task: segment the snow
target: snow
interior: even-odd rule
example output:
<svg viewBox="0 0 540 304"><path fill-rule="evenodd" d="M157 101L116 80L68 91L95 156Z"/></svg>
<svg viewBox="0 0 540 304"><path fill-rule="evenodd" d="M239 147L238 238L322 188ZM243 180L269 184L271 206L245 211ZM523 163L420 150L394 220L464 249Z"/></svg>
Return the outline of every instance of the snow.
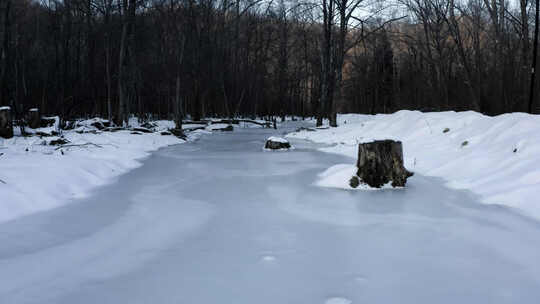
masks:
<svg viewBox="0 0 540 304"><path fill-rule="evenodd" d="M339 297L332 297L334 298L330 298L325 301L325 304L350 304L353 302L350 300L345 298Z"/></svg>
<svg viewBox="0 0 540 304"><path fill-rule="evenodd" d="M312 304L394 303L407 304L504 303L537 304L540 297L540 225L508 208L477 203L477 197L470 192L446 188L440 179L417 174L411 178L405 191L347 191L313 186L319 172L344 161L344 156L315 150L318 145L291 138L297 149L288 153L263 153L260 148L266 138L276 133L273 129L240 129L233 132L218 132L194 142L165 147L144 160L143 165L118 178L116 183L95 189L86 197L74 203L0 224L0 302L23 304L165 303Z"/></svg>
<svg viewBox="0 0 540 304"><path fill-rule="evenodd" d="M9 110L11 109L10 106L1 106L0 109L0 111Z"/></svg>
<svg viewBox="0 0 540 304"><path fill-rule="evenodd" d="M381 188L373 188L366 184L362 183L356 188L352 188L349 184L351 177L355 176L358 168L353 164L338 164L329 168L323 172L318 175L320 179L313 184L323 187L342 189L351 190L372 190L393 189L390 183L382 186ZM400 189L399 187L395 189Z"/></svg>
<svg viewBox="0 0 540 304"><path fill-rule="evenodd" d="M263 262L272 262L276 261L276 257L275 256L267 255L268 256L263 256L262 259Z"/></svg>
<svg viewBox="0 0 540 304"><path fill-rule="evenodd" d="M274 136L270 136L272 137L267 138L267 141L269 141L281 143L289 143L289 141L283 138Z"/></svg>
<svg viewBox="0 0 540 304"><path fill-rule="evenodd" d="M52 132L57 132L58 129L54 126L50 126L52 127L48 127L38 128L34 129L26 127L24 131L28 134L35 134L39 132L42 133L48 134L50 135L54 133ZM20 135L20 128L15 128L14 130L14 134L16 135Z"/></svg>
<svg viewBox="0 0 540 304"><path fill-rule="evenodd" d="M75 126L79 126L92 127L92 124L97 123L95 122L106 123L110 122L108 120L97 117L93 118L84 120L77 121L75 124Z"/></svg>
<svg viewBox="0 0 540 304"><path fill-rule="evenodd" d="M174 121L170 120L156 120L158 121L153 121L153 124L156 124L155 131L164 131L170 129L174 129L176 126Z"/></svg>
<svg viewBox="0 0 540 304"><path fill-rule="evenodd" d="M33 108L29 109L29 112L36 112L40 111L36 108Z"/></svg>
<svg viewBox="0 0 540 304"><path fill-rule="evenodd" d="M412 171L425 175L445 178L447 186L457 189L467 189L480 196L482 203L504 205L514 207L535 218L540 218L540 206L537 199L540 189L540 116L521 113L506 114L493 117L485 116L475 112L448 112L426 113L415 111L400 111L393 114L364 115L354 114L338 115L338 127L312 132L302 131L289 134L287 138L300 138L327 145L322 151L341 154L354 158L351 165L357 157L357 143L380 139L395 139L403 142L405 166ZM468 145L462 146L466 140Z"/></svg>
<svg viewBox="0 0 540 304"><path fill-rule="evenodd" d="M229 127L230 126L232 126L232 124L218 123L212 123L206 127L206 130L210 131L217 130Z"/></svg>
<svg viewBox="0 0 540 304"><path fill-rule="evenodd" d="M206 128L207 125L203 124L182 124L182 129L187 130L199 128Z"/></svg>
<svg viewBox="0 0 540 304"><path fill-rule="evenodd" d="M6 183L0 183L0 196L2 200L0 207L0 222L10 220L24 215L57 207L89 195L94 188L113 182L118 176L141 165L141 160L150 155L150 152L166 146L185 142L173 136L162 136L158 133L135 135L131 135L130 131L104 132L97 134L86 133L80 134L73 131L63 131L64 136L73 146L60 149L55 146L48 146L49 141L58 139L58 137L16 137L5 140L0 139L0 171L0 179ZM81 128L89 129L88 125L98 120L93 119L80 122ZM27 131L34 132L38 130L47 133L55 129L51 127Z"/></svg>

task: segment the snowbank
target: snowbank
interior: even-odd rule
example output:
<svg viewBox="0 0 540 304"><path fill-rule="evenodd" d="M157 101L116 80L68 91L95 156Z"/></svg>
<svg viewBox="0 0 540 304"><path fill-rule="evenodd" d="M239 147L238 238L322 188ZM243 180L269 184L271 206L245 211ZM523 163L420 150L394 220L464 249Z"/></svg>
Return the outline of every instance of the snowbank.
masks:
<svg viewBox="0 0 540 304"><path fill-rule="evenodd" d="M114 178L128 171L141 165L140 159L148 156L150 152L164 146L182 143L185 141L173 136L163 136L158 133L132 135L130 131L106 132L95 134L89 133L79 134L74 131L64 131L64 137L74 146L67 146L61 149L47 144L59 137L17 137L7 140L0 140L0 221L5 221L34 212L54 208L67 203L71 200L86 196L92 188L112 182Z"/></svg>
<svg viewBox="0 0 540 304"><path fill-rule="evenodd" d="M305 139L319 143L334 144L330 147L322 148L323 151L342 154L357 159L357 143L380 139L395 139L403 142L405 167L422 175L442 177L446 180L449 187L470 190L479 195L484 203L505 205L518 208L528 215L540 219L540 206L538 198L540 192L540 116L521 113L515 113L490 117L474 112L450 112L424 113L416 111L400 111L393 114L367 115L351 114L339 115L338 120L339 127L322 130L291 133L288 137Z"/></svg>
<svg viewBox="0 0 540 304"><path fill-rule="evenodd" d="M219 123L214 123L209 125L204 128L208 131L216 131L221 130L232 127L233 128L235 127L231 124Z"/></svg>

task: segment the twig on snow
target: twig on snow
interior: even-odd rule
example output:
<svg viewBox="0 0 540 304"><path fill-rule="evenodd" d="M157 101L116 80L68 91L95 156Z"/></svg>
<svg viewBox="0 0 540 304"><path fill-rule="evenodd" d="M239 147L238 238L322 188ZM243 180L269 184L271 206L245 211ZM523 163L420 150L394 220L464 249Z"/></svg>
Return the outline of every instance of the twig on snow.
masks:
<svg viewBox="0 0 540 304"><path fill-rule="evenodd" d="M100 145L98 145L93 143L87 142L89 143L79 144L74 144L62 145L56 148L55 150L58 150L62 148L77 147L90 146L88 145L94 146L100 148L104 148Z"/></svg>

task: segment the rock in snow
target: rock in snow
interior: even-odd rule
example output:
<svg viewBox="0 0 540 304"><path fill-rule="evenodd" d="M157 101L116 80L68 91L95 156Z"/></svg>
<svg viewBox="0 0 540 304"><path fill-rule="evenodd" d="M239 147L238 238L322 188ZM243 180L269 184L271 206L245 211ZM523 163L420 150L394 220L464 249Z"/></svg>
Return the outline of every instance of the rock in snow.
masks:
<svg viewBox="0 0 540 304"><path fill-rule="evenodd" d="M264 149L269 150L287 150L291 148L292 147L288 141L286 139L272 136L267 139L265 145Z"/></svg>

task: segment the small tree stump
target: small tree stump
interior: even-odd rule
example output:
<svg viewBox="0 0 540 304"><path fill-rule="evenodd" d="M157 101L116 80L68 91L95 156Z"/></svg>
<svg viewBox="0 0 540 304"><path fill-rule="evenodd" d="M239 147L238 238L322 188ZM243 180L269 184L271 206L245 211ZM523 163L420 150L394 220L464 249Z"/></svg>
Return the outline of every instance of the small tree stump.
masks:
<svg viewBox="0 0 540 304"><path fill-rule="evenodd" d="M182 129L169 129L168 131L173 134L173 135L177 137L185 140L187 138Z"/></svg>
<svg viewBox="0 0 540 304"><path fill-rule="evenodd" d="M407 178L414 174L406 170L403 164L403 154L402 143L398 141L388 140L380 140L372 142L359 144L357 167L358 167L357 176L365 183L372 187L378 188L390 182L393 187L401 187L405 186Z"/></svg>
<svg viewBox="0 0 540 304"><path fill-rule="evenodd" d="M11 115L11 111L10 107L4 106L6 107L0 107L0 137L5 138L12 138L13 136L13 123Z"/></svg>
<svg viewBox="0 0 540 304"><path fill-rule="evenodd" d="M34 129L40 128L41 126L41 119L39 111L37 108L33 108L28 111L27 118L28 127Z"/></svg>

